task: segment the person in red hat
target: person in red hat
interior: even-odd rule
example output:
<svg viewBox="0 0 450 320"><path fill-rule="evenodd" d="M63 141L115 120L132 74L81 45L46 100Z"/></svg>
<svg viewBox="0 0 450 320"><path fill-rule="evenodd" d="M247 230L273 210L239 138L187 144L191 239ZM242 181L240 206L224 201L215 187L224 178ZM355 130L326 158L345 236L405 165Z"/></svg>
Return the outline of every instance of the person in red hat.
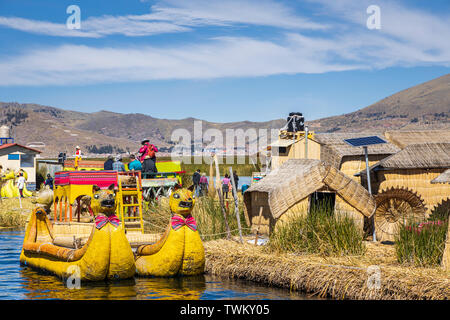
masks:
<svg viewBox="0 0 450 320"><path fill-rule="evenodd" d="M156 152L159 152L158 151L157 147L150 143L148 139L141 141L142 146L139 150L140 155L139 160L142 164L142 172L145 173L157 173L156 162Z"/></svg>
<svg viewBox="0 0 450 320"><path fill-rule="evenodd" d="M74 166L75 170L78 170L79 163L82 157L81 152L81 150L79 146L76 146L75 157Z"/></svg>

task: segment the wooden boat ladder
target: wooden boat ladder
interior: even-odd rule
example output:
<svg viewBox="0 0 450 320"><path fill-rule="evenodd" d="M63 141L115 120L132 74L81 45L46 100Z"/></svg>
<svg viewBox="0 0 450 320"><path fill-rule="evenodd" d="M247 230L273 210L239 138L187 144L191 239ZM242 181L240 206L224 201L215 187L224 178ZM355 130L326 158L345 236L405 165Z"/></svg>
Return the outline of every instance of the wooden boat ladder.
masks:
<svg viewBox="0 0 450 320"><path fill-rule="evenodd" d="M142 201L142 186L141 171L129 171L127 172L118 172L118 192L117 197L119 209L119 216L122 222L125 232L135 232L144 233ZM119 176L124 176L135 177L136 181L136 184L132 186L123 184Z"/></svg>

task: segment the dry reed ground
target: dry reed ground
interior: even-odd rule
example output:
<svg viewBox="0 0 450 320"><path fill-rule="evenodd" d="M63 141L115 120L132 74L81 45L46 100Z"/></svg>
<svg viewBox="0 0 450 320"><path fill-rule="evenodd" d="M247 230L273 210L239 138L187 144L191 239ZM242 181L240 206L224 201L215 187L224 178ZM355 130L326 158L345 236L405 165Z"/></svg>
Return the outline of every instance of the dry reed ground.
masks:
<svg viewBox="0 0 450 320"><path fill-rule="evenodd" d="M35 205L31 202L33 198L25 198L21 199L22 205L22 209L20 208L19 199L17 198L2 198L0 201L0 227L24 227L27 219L33 209Z"/></svg>
<svg viewBox="0 0 450 320"><path fill-rule="evenodd" d="M311 254L305 255L269 252L264 246L255 246L245 241L254 240L253 236L246 236L244 244L238 243L236 237L232 240L222 240L204 241L206 252L206 272L212 274L224 277L245 279L270 285L308 293L313 296L326 297L337 299L450 299L450 274L438 268L421 268L398 264L396 259L394 246L377 243L366 242L367 249L365 254L360 256L326 257ZM26 219L34 206L31 202L31 198L22 199L23 210L19 208L18 199L3 199L0 203L0 226L9 226L21 227L25 225ZM367 283L369 277L368 266L379 266L381 273L381 286L380 290L368 288ZM166 217L160 221L161 227L166 226Z"/></svg>
<svg viewBox="0 0 450 320"><path fill-rule="evenodd" d="M249 243L241 244L235 241L217 240L204 243L206 251L206 272L219 276L231 278L239 278L258 282L273 286L282 287L307 293L312 296L327 297L335 299L440 299L450 299L450 274L438 268L422 268L400 265L396 259L394 247L378 243L366 242L367 248L366 254L362 256L330 257L324 257L312 254L304 255L273 253L261 246L255 246ZM377 265L380 269L380 289L369 289L368 280L373 274L368 267Z"/></svg>

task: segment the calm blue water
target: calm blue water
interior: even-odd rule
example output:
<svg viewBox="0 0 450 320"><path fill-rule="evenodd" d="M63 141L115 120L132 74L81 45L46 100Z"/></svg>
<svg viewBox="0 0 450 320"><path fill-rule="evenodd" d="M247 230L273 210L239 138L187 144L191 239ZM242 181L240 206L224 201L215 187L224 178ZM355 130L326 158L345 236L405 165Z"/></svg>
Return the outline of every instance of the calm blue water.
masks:
<svg viewBox="0 0 450 320"><path fill-rule="evenodd" d="M20 266L19 259L24 233L23 231L0 230L0 300L47 299L99 299L103 300L116 299L181 299L185 300L194 299L206 300L229 299L272 299L276 300L309 299L304 295L290 292L284 289L270 288L250 282L238 280L225 280L208 275L195 277L175 278L138 278L114 282L83 283L80 289L68 289L60 278L40 273L27 267Z"/></svg>
<svg viewBox="0 0 450 320"><path fill-rule="evenodd" d="M241 190L242 185L246 184L250 186L251 185L251 181L252 177L250 176L241 176L239 177L238 186L237 190ZM213 181L213 182L215 186L215 178ZM208 178L209 180L209 177ZM223 180L223 177L222 178Z"/></svg>

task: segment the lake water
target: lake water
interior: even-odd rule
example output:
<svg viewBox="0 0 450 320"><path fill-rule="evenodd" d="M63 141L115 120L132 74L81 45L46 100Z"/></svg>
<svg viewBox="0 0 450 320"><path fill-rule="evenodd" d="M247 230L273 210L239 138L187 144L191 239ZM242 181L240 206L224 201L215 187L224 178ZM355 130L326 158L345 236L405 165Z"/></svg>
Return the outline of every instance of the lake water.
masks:
<svg viewBox="0 0 450 320"><path fill-rule="evenodd" d="M241 176L239 177L238 186L237 190L241 190L242 185L246 184L250 186L251 184L252 177L250 176ZM215 186L215 178L213 182ZM224 178L222 177L221 177L222 179ZM208 178L209 180L209 177Z"/></svg>
<svg viewBox="0 0 450 320"><path fill-rule="evenodd" d="M24 235L24 231L16 231L4 229L0 231L0 300L47 299L81 299L86 300L99 299L103 300L134 299L157 299L174 300L179 299L188 300L192 299L201 300L236 299L240 300L251 299L256 300L260 299L281 300L304 300L309 298L304 295L284 289L268 287L247 281L237 280L227 280L209 275L179 278L138 278L113 282L82 283L81 289L68 289L60 278L39 272L19 264L19 258Z"/></svg>

